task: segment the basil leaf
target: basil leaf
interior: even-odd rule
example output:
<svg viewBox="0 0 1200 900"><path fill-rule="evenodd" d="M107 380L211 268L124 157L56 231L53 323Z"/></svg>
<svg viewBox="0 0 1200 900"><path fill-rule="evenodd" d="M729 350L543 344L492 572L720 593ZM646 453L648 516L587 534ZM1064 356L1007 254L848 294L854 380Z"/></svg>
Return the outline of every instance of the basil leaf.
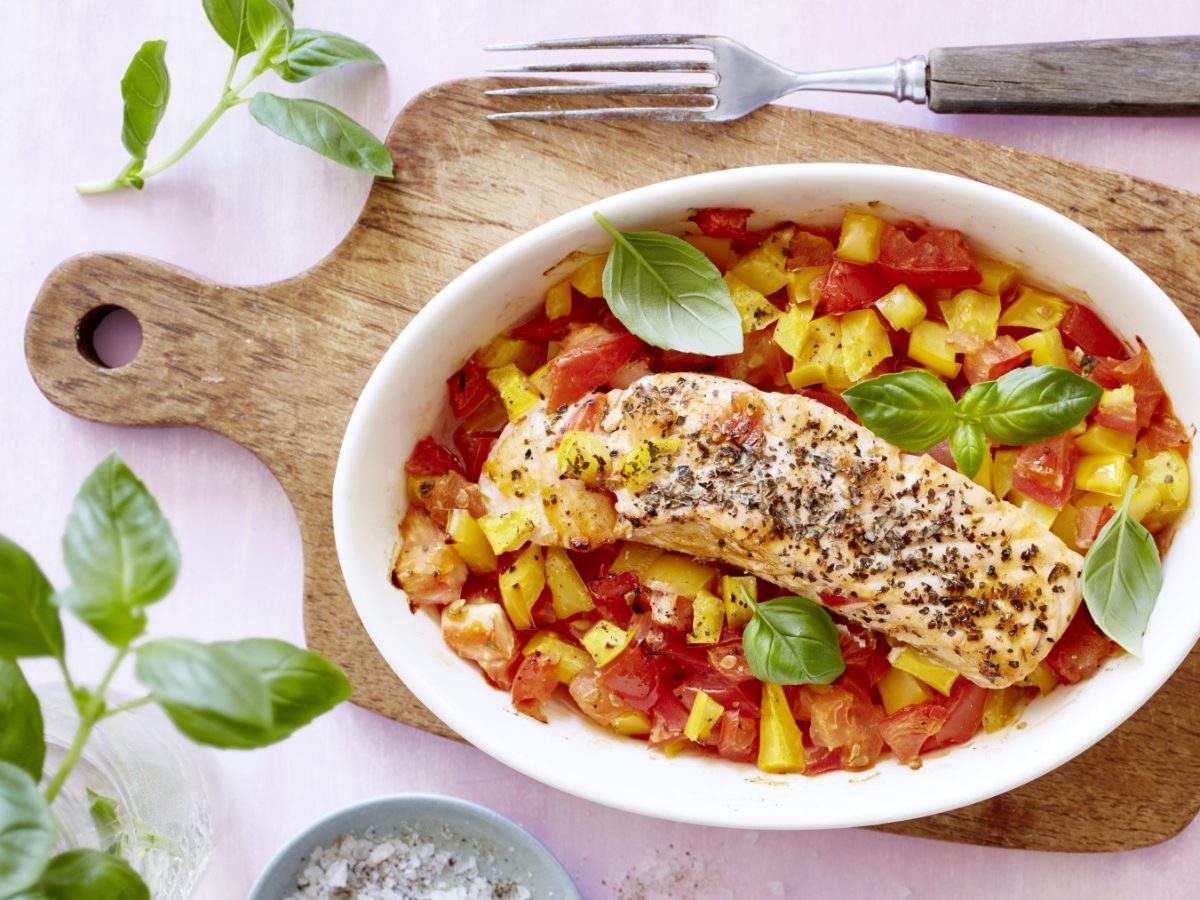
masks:
<svg viewBox="0 0 1200 900"><path fill-rule="evenodd" d="M254 50L263 50L281 30L290 36L294 26L291 7L287 0L203 0L203 7L211 25L224 42L234 50L235 58L239 59Z"/></svg>
<svg viewBox="0 0 1200 900"><path fill-rule="evenodd" d="M978 423L968 419L960 419L955 426L949 440L949 447L958 471L968 478L974 478L982 465L984 455L987 451L986 439L982 428Z"/></svg>
<svg viewBox="0 0 1200 900"><path fill-rule="evenodd" d="M603 294L615 316L632 332L651 345L678 351L716 356L740 353L744 347L741 318L720 272L704 254L678 237L658 232L620 232L599 213L594 213L596 220L614 239L603 274Z"/></svg>
<svg viewBox="0 0 1200 900"><path fill-rule="evenodd" d="M179 551L168 523L150 492L115 452L102 461L84 482L69 517L63 543L66 564L74 582L71 588L56 595L56 602L67 607L110 643L124 647L144 629L145 617L140 607L160 600L173 588L179 569Z"/></svg>
<svg viewBox="0 0 1200 900"><path fill-rule="evenodd" d="M39 702L29 686L19 665L13 660L0 658L0 761L8 762L27 772L36 783L42 779L45 752L45 744L43 720Z"/></svg>
<svg viewBox="0 0 1200 900"><path fill-rule="evenodd" d="M30 776L23 770L7 762L0 762L0 897L7 897L29 888L42 873L49 859L56 837L55 824L50 810Z"/></svg>
<svg viewBox="0 0 1200 900"><path fill-rule="evenodd" d="M1019 446L1032 444L1058 436L1081 422L1096 405L1102 395L1102 387L1069 370L1053 366L1041 366L1015 369L994 382L994 387L988 388L978 385L965 393L960 406L960 413L979 422L988 437L1000 444Z"/></svg>
<svg viewBox="0 0 1200 900"><path fill-rule="evenodd" d="M125 828L121 820L117 801L87 787L85 789L88 802L88 811L103 846L104 852L120 856L122 852L122 846L125 842Z"/></svg>
<svg viewBox="0 0 1200 900"><path fill-rule="evenodd" d="M254 669L236 654L221 646L185 639L173 638L150 641L137 648L135 671L138 680L151 689L156 700L181 731L199 742L209 743L201 726L192 731L193 723L210 716L252 728L265 729L272 724L271 702L268 690Z"/></svg>
<svg viewBox="0 0 1200 900"><path fill-rule="evenodd" d="M1129 482L1121 508L1106 524L1086 554L1082 578L1083 595L1095 623L1105 634L1128 652L1136 656L1141 654L1142 637L1162 586L1161 562L1153 536L1127 511L1138 479L1134 476Z"/></svg>
<svg viewBox="0 0 1200 900"><path fill-rule="evenodd" d="M350 63L365 63L375 65L384 65L382 59L366 45L341 34L310 29L296 29L284 58L272 66L284 81L298 83Z"/></svg>
<svg viewBox="0 0 1200 900"><path fill-rule="evenodd" d="M862 382L844 391L841 395L865 426L884 440L910 452L924 452L946 438L954 426L956 415L954 398L946 384L932 373L921 369L879 376Z"/></svg>
<svg viewBox="0 0 1200 900"><path fill-rule="evenodd" d="M62 657L64 642L58 611L50 601L53 589L33 558L19 546L0 535L0 656L12 658L43 656Z"/></svg>
<svg viewBox="0 0 1200 900"><path fill-rule="evenodd" d="M743 632L744 655L752 672L759 680L783 685L812 683L827 684L839 677L845 669L836 627L828 612L814 601L792 596L780 598L755 606L753 617Z"/></svg>
<svg viewBox="0 0 1200 900"><path fill-rule="evenodd" d="M170 92L170 79L165 61L166 41L146 41L135 54L121 81L121 92L124 103L122 137L123 144L133 159L143 161L165 111Z"/></svg>
<svg viewBox="0 0 1200 900"><path fill-rule="evenodd" d="M149 888L124 859L95 849L74 849L53 857L35 886L37 896L52 900L150 900Z"/></svg>
<svg viewBox="0 0 1200 900"><path fill-rule="evenodd" d="M307 147L332 160L350 168L385 177L392 177L393 163L389 149L368 130L343 113L326 104L311 100L281 97L261 91L253 97L249 106L250 113L260 124L284 138Z"/></svg>

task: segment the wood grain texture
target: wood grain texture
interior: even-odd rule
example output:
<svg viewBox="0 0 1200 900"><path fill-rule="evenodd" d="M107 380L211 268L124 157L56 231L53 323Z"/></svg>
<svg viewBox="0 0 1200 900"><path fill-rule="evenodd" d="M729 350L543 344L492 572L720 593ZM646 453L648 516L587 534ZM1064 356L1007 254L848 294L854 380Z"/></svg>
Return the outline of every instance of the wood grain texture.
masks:
<svg viewBox="0 0 1200 900"><path fill-rule="evenodd" d="M734 166L799 161L852 161L913 165L975 178L1033 197L1081 222L1134 259L1179 303L1194 324L1200 321L1200 197L1130 177L962 138L773 106L728 126L610 123L492 125L485 120L488 81L461 81L442 85L417 97L400 115L387 138L397 162L395 181L376 181L360 219L341 244L312 270L287 281L251 288L220 286L150 259L113 255L85 255L65 261L46 280L27 322L26 356L39 388L59 407L87 419L127 425L195 425L226 435L254 452L276 474L295 506L305 548L305 623L309 644L345 667L355 686L355 703L404 722L447 736L448 730L415 701L378 655L352 609L338 569L331 527L330 490L339 441L357 396L377 361L411 316L454 275L516 234L590 200L665 178ZM1200 797L1200 651L1195 651L1163 690L1121 729L1081 757L1029 786L963 810L886 827L886 831L998 846L1059 850L1111 850L1145 846L1173 836L1194 816ZM126 307L142 322L143 347L133 363L116 371L98 367L78 352L78 325L90 311L105 304ZM1144 764L1149 748L1169 748L1171 766Z"/></svg>
<svg viewBox="0 0 1200 900"><path fill-rule="evenodd" d="M940 113L1083 114L1092 115L1149 116L1195 115L1200 113L1200 36L947 48L932 50L929 56L929 107Z"/></svg>

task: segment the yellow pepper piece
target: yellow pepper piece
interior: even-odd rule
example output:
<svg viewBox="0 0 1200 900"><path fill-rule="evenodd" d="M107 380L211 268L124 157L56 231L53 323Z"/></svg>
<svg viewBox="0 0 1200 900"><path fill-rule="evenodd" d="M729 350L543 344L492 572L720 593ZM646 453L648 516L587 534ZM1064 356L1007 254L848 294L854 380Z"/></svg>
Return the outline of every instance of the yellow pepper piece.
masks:
<svg viewBox="0 0 1200 900"><path fill-rule="evenodd" d="M758 247L747 254L730 270L738 279L765 296L769 296L787 285L792 278L786 269L787 250L794 232L793 228L788 227L775 231Z"/></svg>
<svg viewBox="0 0 1200 900"><path fill-rule="evenodd" d="M1088 426L1083 434L1076 438L1074 442L1077 448L1083 453L1099 455L1112 454L1127 456L1131 456L1134 449L1135 436L1093 423Z"/></svg>
<svg viewBox="0 0 1200 900"><path fill-rule="evenodd" d="M976 257L976 266L981 278L980 282L976 289L985 293L1001 295L1012 286L1017 274L1016 268L992 259L981 257Z"/></svg>
<svg viewBox="0 0 1200 900"><path fill-rule="evenodd" d="M873 309L849 311L842 317L841 326L842 362L848 381L856 382L864 378L879 364L893 355L890 341L886 330Z"/></svg>
<svg viewBox="0 0 1200 900"><path fill-rule="evenodd" d="M793 367L787 377L792 387L797 390L812 385L826 382L839 351L841 335L841 324L835 316L823 316L812 321L810 325L799 353L795 355Z"/></svg>
<svg viewBox="0 0 1200 900"><path fill-rule="evenodd" d="M629 644L633 637L632 629L628 631L607 620L599 620L582 637L581 642L592 658L597 666L603 666L615 659Z"/></svg>
<svg viewBox="0 0 1200 900"><path fill-rule="evenodd" d="M421 476L408 473L406 477L406 493L410 504L421 505L424 499L432 491L435 484L435 478L428 476Z"/></svg>
<svg viewBox="0 0 1200 900"><path fill-rule="evenodd" d="M761 770L772 773L804 772L805 758L802 733L796 723L781 685L763 682L762 693L759 748L757 764Z"/></svg>
<svg viewBox="0 0 1200 900"><path fill-rule="evenodd" d="M1080 458L1075 477L1075 484L1078 489L1085 491L1118 496L1123 494L1132 472L1128 457L1120 454L1106 454L1102 455L1085 455Z"/></svg>
<svg viewBox="0 0 1200 900"><path fill-rule="evenodd" d="M673 437L644 440L626 455L620 467L620 474L629 490L637 492L651 482L656 474L667 466L669 459L680 447L680 439Z"/></svg>
<svg viewBox="0 0 1200 900"><path fill-rule="evenodd" d="M1017 686L1024 687L1036 687L1043 696L1051 692L1058 683L1057 676L1043 661L1027 676L1019 682L1017 682Z"/></svg>
<svg viewBox="0 0 1200 900"><path fill-rule="evenodd" d="M489 381L498 391L507 411L510 421L518 421L531 409L541 401L541 395L535 387L516 365L510 363L500 368L490 369L486 373Z"/></svg>
<svg viewBox="0 0 1200 900"><path fill-rule="evenodd" d="M757 579L753 576L722 576L721 581L722 598L724 603L726 624L732 629L743 628L752 618L757 599Z"/></svg>
<svg viewBox="0 0 1200 900"><path fill-rule="evenodd" d="M568 684L580 672L592 665L592 661L588 653L581 648L566 641L554 632L547 630L540 630L533 635L522 649L522 655L528 656L535 652L542 652L557 659L555 673L561 684Z"/></svg>
<svg viewBox="0 0 1200 900"><path fill-rule="evenodd" d="M496 571L499 563L488 539L476 519L463 509L454 509L449 513L446 530L449 541L472 573L484 574Z"/></svg>
<svg viewBox="0 0 1200 900"><path fill-rule="evenodd" d="M724 712L724 707L708 695L702 690L698 690L696 694L687 720L683 732L689 740L699 743L707 740L714 726L720 719Z"/></svg>
<svg viewBox="0 0 1200 900"><path fill-rule="evenodd" d="M1078 508L1068 501L1059 512L1051 526L1051 531L1069 547L1077 549L1077 524Z"/></svg>
<svg viewBox="0 0 1200 900"><path fill-rule="evenodd" d="M875 306L895 330L910 330L926 318L927 310L924 301L905 285L899 285L875 302Z"/></svg>
<svg viewBox="0 0 1200 900"><path fill-rule="evenodd" d="M571 285L582 294L589 298L597 298L603 295L602 279L607 260L607 253L591 257L572 273L568 280Z"/></svg>
<svg viewBox="0 0 1200 900"><path fill-rule="evenodd" d="M1000 300L998 296L970 289L956 293L949 302L940 302L939 305L949 330L949 340L960 344L962 348L968 350L994 339L997 334L997 327L1000 316Z"/></svg>
<svg viewBox="0 0 1200 900"><path fill-rule="evenodd" d="M655 547L629 542L622 542L616 557L609 570L614 573L633 571L638 577L639 581L644 581L644 576L647 570L659 559L664 555L665 551Z"/></svg>
<svg viewBox="0 0 1200 900"><path fill-rule="evenodd" d="M487 515L477 520L494 553L498 554L515 550L525 543L534 531L535 512L525 509L519 509L507 513Z"/></svg>
<svg viewBox="0 0 1200 900"><path fill-rule="evenodd" d="M1000 318L1000 325L1008 327L1020 327L1031 328L1043 331L1056 327L1067 311L1069 304L1060 297L1049 294L1024 284L1018 291L1016 298Z"/></svg>
<svg viewBox="0 0 1200 900"><path fill-rule="evenodd" d="M700 251L722 272L728 269L735 259L730 239L715 238L700 234L686 234L681 237L688 243Z"/></svg>
<svg viewBox="0 0 1200 900"><path fill-rule="evenodd" d="M894 668L911 675L933 688L945 696L949 696L951 688L958 677L957 673L933 662L911 648L903 647L895 647L889 654L889 661Z"/></svg>
<svg viewBox="0 0 1200 900"><path fill-rule="evenodd" d="M878 259L885 222L876 216L847 211L844 215L838 246L834 252L836 258L854 263L867 264L873 263Z"/></svg>
<svg viewBox="0 0 1200 900"><path fill-rule="evenodd" d="M1008 688L989 691L985 702L982 723L985 732L990 734L999 731L1015 722L1028 703L1029 696L1025 687L1012 686Z"/></svg>
<svg viewBox="0 0 1200 900"><path fill-rule="evenodd" d="M1136 464L1141 476L1140 488L1143 484L1156 491L1160 499L1159 510L1165 512L1175 512L1183 510L1186 506L1190 488L1190 480L1187 461L1179 451L1173 448L1148 456L1139 455Z"/></svg>
<svg viewBox="0 0 1200 900"><path fill-rule="evenodd" d="M710 592L702 589L698 591L693 600L693 623L691 632L687 636L687 644L714 644L719 642L724 618L724 601Z"/></svg>
<svg viewBox="0 0 1200 900"><path fill-rule="evenodd" d="M554 613L558 619L566 619L573 615L594 609L593 599L585 583L565 550L556 547L546 549L545 561L546 579L552 595Z"/></svg>
<svg viewBox="0 0 1200 900"><path fill-rule="evenodd" d="M1032 334L1018 340L1018 345L1024 350L1032 351L1032 363L1036 366L1055 366L1061 368L1068 368L1068 362L1061 335L1057 328L1051 328Z"/></svg>
<svg viewBox="0 0 1200 900"><path fill-rule="evenodd" d="M509 365L514 365L524 373L536 368L542 362L541 351L536 344L502 335L495 338L475 355L475 361L481 366L488 369L502 368Z"/></svg>
<svg viewBox="0 0 1200 900"><path fill-rule="evenodd" d="M1059 513L1058 509L1041 502L1017 490L1012 490L1009 495L1008 500L1044 527L1050 530Z"/></svg>
<svg viewBox="0 0 1200 900"><path fill-rule="evenodd" d="M812 289L815 282L826 274L831 266L828 265L803 267L789 272L789 281L786 286L789 305L812 302Z"/></svg>
<svg viewBox="0 0 1200 900"><path fill-rule="evenodd" d="M603 481L609 472L611 461L610 453L606 440L601 435L590 432L570 431L563 436L557 451L557 469L559 474L565 477L579 479L589 484L594 484Z"/></svg>
<svg viewBox="0 0 1200 900"><path fill-rule="evenodd" d="M791 306L780 318L773 334L773 341L791 357L795 357L803 345L813 318L814 309L812 302L801 302Z"/></svg>
<svg viewBox="0 0 1200 900"><path fill-rule="evenodd" d="M782 314L780 310L768 301L764 295L744 282L733 272L727 272L724 278L734 304L741 318L743 333L750 333L767 327L779 319Z"/></svg>
<svg viewBox="0 0 1200 900"><path fill-rule="evenodd" d="M554 320L569 315L571 311L573 299L573 290L568 279L553 286L546 291L544 307L547 319Z"/></svg>
<svg viewBox="0 0 1200 900"><path fill-rule="evenodd" d="M690 599L695 598L699 592L710 584L718 571L715 567L701 563L690 557L676 553L665 553L646 570L643 581L647 584Z"/></svg>
<svg viewBox="0 0 1200 900"><path fill-rule="evenodd" d="M503 603L510 620L517 629L524 630L533 628L531 611L545 586L546 578L542 549L536 545L530 545L518 555L510 567L499 575L499 585Z"/></svg>
<svg viewBox="0 0 1200 900"><path fill-rule="evenodd" d="M993 460L991 450L985 448L979 469L971 479L986 490L991 491L993 488Z"/></svg>
<svg viewBox="0 0 1200 900"><path fill-rule="evenodd" d="M908 354L910 358L946 378L955 378L961 368L961 364L956 361L956 351L948 345L949 330L945 324L926 319L913 327L909 343Z"/></svg>
<svg viewBox="0 0 1200 900"><path fill-rule="evenodd" d="M616 733L625 736L644 736L649 734L651 730L651 722L643 712L631 709L619 713L612 719L611 724Z"/></svg>
<svg viewBox="0 0 1200 900"><path fill-rule="evenodd" d="M1020 451L1013 449L996 450L993 457L992 474L992 489L995 496L1003 500L1012 488L1015 465Z"/></svg>
<svg viewBox="0 0 1200 900"><path fill-rule="evenodd" d="M922 682L907 672L891 666L878 683L877 687L886 713L890 715L902 708L931 700L934 693Z"/></svg>

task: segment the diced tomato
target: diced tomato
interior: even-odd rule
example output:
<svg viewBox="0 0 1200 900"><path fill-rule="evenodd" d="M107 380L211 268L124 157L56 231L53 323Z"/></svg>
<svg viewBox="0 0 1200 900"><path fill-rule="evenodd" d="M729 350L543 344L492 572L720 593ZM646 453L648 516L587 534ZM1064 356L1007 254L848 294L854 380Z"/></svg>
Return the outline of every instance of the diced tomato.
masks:
<svg viewBox="0 0 1200 900"><path fill-rule="evenodd" d="M1046 658L1046 663L1062 683L1074 684L1092 677L1117 648L1116 644L1099 631L1085 606L1081 605L1068 627Z"/></svg>
<svg viewBox="0 0 1200 900"><path fill-rule="evenodd" d="M718 754L724 758L737 761L750 762L755 758L759 726L759 720L750 716L741 709L728 709L722 714L717 741Z"/></svg>
<svg viewBox="0 0 1200 900"><path fill-rule="evenodd" d="M639 643L629 646L598 672L601 684L631 707L649 713L659 700L659 672L652 657L648 656L643 645Z"/></svg>
<svg viewBox="0 0 1200 900"><path fill-rule="evenodd" d="M844 606L855 601L841 594L824 592L820 592L818 595L822 605L833 608Z"/></svg>
<svg viewBox="0 0 1200 900"><path fill-rule="evenodd" d="M954 289L970 287L979 284L980 277L972 254L961 233L953 230L933 229L926 231L915 240L900 229L889 226L884 229L879 257L875 265L890 284L904 284L915 290L947 288Z"/></svg>
<svg viewBox="0 0 1200 900"><path fill-rule="evenodd" d="M1189 435L1179 420L1169 413L1161 413L1150 424L1144 438L1148 447L1153 454L1166 449L1175 448L1187 443L1189 439Z"/></svg>
<svg viewBox="0 0 1200 900"><path fill-rule="evenodd" d="M655 349L652 353L652 366L655 372L698 372L702 373L715 371L719 362L719 358L671 350Z"/></svg>
<svg viewBox="0 0 1200 900"><path fill-rule="evenodd" d="M775 390L787 384L786 375L791 366L791 361L783 350L773 340L774 327L753 332L744 336L742 353L721 357L717 359L716 373L722 376L742 381L765 390Z"/></svg>
<svg viewBox="0 0 1200 900"><path fill-rule="evenodd" d="M540 344L552 340L561 340L573 325L598 320L607 310L607 305L603 298L587 298L578 292L574 292L571 312L567 315L552 320L548 319L543 310L525 322L513 328L509 333L511 337Z"/></svg>
<svg viewBox="0 0 1200 900"><path fill-rule="evenodd" d="M1104 526L1114 515L1114 511L1110 506L1087 505L1079 508L1076 517L1076 545L1078 549L1084 551L1092 545Z"/></svg>
<svg viewBox="0 0 1200 900"><path fill-rule="evenodd" d="M553 607L553 596L548 586L543 588L543 590L539 597L530 610L530 614L535 626L544 626L552 624L558 620Z"/></svg>
<svg viewBox="0 0 1200 900"><path fill-rule="evenodd" d="M950 450L947 438L925 452L938 462L947 467L952 469L957 470L957 465Z"/></svg>
<svg viewBox="0 0 1200 900"><path fill-rule="evenodd" d="M578 431L591 432L596 430L607 409L607 397L603 395L594 395L584 402L577 405L568 413L564 415L558 427L558 432L560 436L570 431Z"/></svg>
<svg viewBox="0 0 1200 900"><path fill-rule="evenodd" d="M440 476L452 471L465 475L463 465L453 453L441 446L430 437L426 437L417 443L405 467L407 472L414 475L433 476Z"/></svg>
<svg viewBox="0 0 1200 900"><path fill-rule="evenodd" d="M805 755L805 765L803 775L812 776L826 772L841 769L841 754L839 750L816 746L811 748L806 748Z"/></svg>
<svg viewBox="0 0 1200 900"><path fill-rule="evenodd" d="M748 219L753 210L740 208L717 208L700 208L691 219L705 236L716 238L743 239L748 238L750 233L747 229Z"/></svg>
<svg viewBox="0 0 1200 900"><path fill-rule="evenodd" d="M826 686L809 686L807 703L810 720L809 734L816 746L840 750L840 768L853 771L872 767L883 750L883 740L876 727L884 715L871 701L865 685L860 690L847 684L838 683Z"/></svg>
<svg viewBox="0 0 1200 900"><path fill-rule="evenodd" d="M463 508L476 518L486 514L487 508L481 491L477 484L470 482L456 470L437 477L430 485L424 485L420 493L419 503L428 511L433 522L440 530L446 527L450 511Z"/></svg>
<svg viewBox="0 0 1200 900"><path fill-rule="evenodd" d="M513 679L511 692L513 706L517 711L546 723L545 705L559 683L556 671L558 659L551 655L540 652L533 652L522 661Z"/></svg>
<svg viewBox="0 0 1200 900"><path fill-rule="evenodd" d="M474 411L493 394L494 390L481 367L469 361L465 366L447 380L447 384L451 409L455 417L462 418Z"/></svg>
<svg viewBox="0 0 1200 900"><path fill-rule="evenodd" d="M637 576L632 570L619 573L609 574L601 578L588 582L588 587L597 608L605 618L625 629L629 626L632 616L632 611L627 597L630 593L640 590Z"/></svg>
<svg viewBox="0 0 1200 900"><path fill-rule="evenodd" d="M800 393L809 398L815 400L857 422L857 420L847 403L840 395L827 391L812 389L802 389Z"/></svg>
<svg viewBox="0 0 1200 900"><path fill-rule="evenodd" d="M917 762L921 748L930 736L937 732L947 720L949 713L945 705L934 702L929 702L907 706L884 718L876 726L884 741L902 763L912 766Z"/></svg>
<svg viewBox="0 0 1200 900"><path fill-rule="evenodd" d="M1127 434L1136 434L1138 430L1138 416L1136 396L1136 390L1133 397L1117 399L1111 396L1103 398L1096 408L1093 418L1095 424Z"/></svg>
<svg viewBox="0 0 1200 900"><path fill-rule="evenodd" d="M730 680L720 673L709 669L693 676L673 689L676 696L689 710L697 691L702 690L710 697L727 709L737 708L743 710L748 714L756 717L760 716L761 683L754 681L738 683Z"/></svg>
<svg viewBox="0 0 1200 900"><path fill-rule="evenodd" d="M1074 486L1075 473L1080 454L1070 434L1061 436L1023 448L1017 458L1013 472L1013 487L1040 502L1058 509L1062 509Z"/></svg>
<svg viewBox="0 0 1200 900"><path fill-rule="evenodd" d="M706 653L709 663L714 670L733 683L739 683L753 679L753 675L746 660L741 636L709 647Z"/></svg>
<svg viewBox="0 0 1200 900"><path fill-rule="evenodd" d="M1126 347L1092 309L1079 303L1072 303L1058 326L1066 345L1070 347L1078 347L1092 356L1126 359L1129 355Z"/></svg>
<svg viewBox="0 0 1200 900"><path fill-rule="evenodd" d="M629 387L635 382L641 378L652 373L648 355L644 356L637 356L619 368L611 377L609 381L613 388L624 389Z"/></svg>
<svg viewBox="0 0 1200 900"><path fill-rule="evenodd" d="M559 353L548 365L545 380L548 408L553 409L579 399L596 388L606 384L613 375L632 358L641 345L640 339L630 334L601 333Z"/></svg>
<svg viewBox="0 0 1200 900"><path fill-rule="evenodd" d="M474 482L479 480L483 466L494 444L499 436L499 432L467 432L461 427L454 432L453 439L455 445L464 462L465 474L468 479Z"/></svg>
<svg viewBox="0 0 1200 900"><path fill-rule="evenodd" d="M493 573L488 575L470 575L461 590L461 597L469 601L476 601L496 603L502 603L502 597L498 584L497 575Z"/></svg>
<svg viewBox="0 0 1200 900"><path fill-rule="evenodd" d="M690 712L670 691L662 691L651 712L651 732L649 736L650 745L656 747L673 743L681 738Z"/></svg>
<svg viewBox="0 0 1200 900"><path fill-rule="evenodd" d="M890 648L886 642L877 642L873 655L865 667L865 671L869 685L873 687L884 677L891 668L889 658Z"/></svg>
<svg viewBox="0 0 1200 900"><path fill-rule="evenodd" d="M803 230L797 230L794 234L789 246L786 267L791 270L807 267L827 265L833 261L833 255L834 245L829 239Z"/></svg>
<svg viewBox="0 0 1200 900"><path fill-rule="evenodd" d="M424 604L439 605L449 604L458 599L468 576L467 567L455 551L446 544L444 534L432 521L426 512L416 507L409 507L400 525L401 549L393 569L393 582L407 593L410 607Z"/></svg>
<svg viewBox="0 0 1200 900"><path fill-rule="evenodd" d="M845 626L839 625L838 630L839 644L846 667L866 667L873 657L876 645L875 633L855 625Z"/></svg>
<svg viewBox="0 0 1200 900"><path fill-rule="evenodd" d="M955 744L965 743L977 733L981 724L984 708L988 694L988 690L959 677L952 687L948 705L948 715L946 720L936 733L925 742L921 752L928 752Z"/></svg>
<svg viewBox="0 0 1200 900"><path fill-rule="evenodd" d="M980 350L964 354L963 371L967 381L971 384L994 380L1030 359L1032 355L1032 350L1023 350L1014 338L1008 335L1001 335L983 346Z"/></svg>
<svg viewBox="0 0 1200 900"><path fill-rule="evenodd" d="M1138 428L1148 427L1163 402L1165 392L1155 372L1148 352L1143 347L1137 356L1124 360L1108 358L1097 361L1089 375L1092 380L1109 390L1124 384L1132 385L1135 393Z"/></svg>
<svg viewBox="0 0 1200 900"><path fill-rule="evenodd" d="M886 292L887 286L880 281L873 267L835 260L826 274L813 283L813 291L817 313L838 315L855 310L869 307Z"/></svg>

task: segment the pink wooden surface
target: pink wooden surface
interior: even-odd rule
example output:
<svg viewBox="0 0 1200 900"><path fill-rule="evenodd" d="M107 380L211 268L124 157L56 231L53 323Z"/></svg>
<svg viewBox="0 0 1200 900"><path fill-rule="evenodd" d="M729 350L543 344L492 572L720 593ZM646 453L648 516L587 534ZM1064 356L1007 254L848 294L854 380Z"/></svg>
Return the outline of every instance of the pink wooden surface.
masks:
<svg viewBox="0 0 1200 900"><path fill-rule="evenodd" d="M238 283L269 282L307 268L337 243L360 210L369 183L268 134L235 109L179 168L153 181L146 192L82 199L71 189L75 180L110 176L122 163L118 80L131 54L144 39L167 38L174 94L156 146L170 150L214 102L228 59L197 3L65 1L0 5L0 32L8 38L0 62L7 123L0 146L5 195L0 220L0 530L31 548L61 581L57 539L75 487L107 450L117 447L152 486L175 526L186 560L175 596L153 611L152 632L210 639L265 634L300 640L300 540L287 500L268 472L249 454L219 437L192 430L129 431L80 422L51 407L36 390L23 364L22 343L25 313L42 278L64 256L87 250L126 250L156 256L214 279ZM559 856L588 898L689 897L1186 897L1200 891L1200 824L1163 845L1130 853L1092 856L987 850L856 831L791 834L730 831L668 824L602 809L541 786L466 748L346 706L271 750L213 754L221 807L220 846L196 896L210 900L241 897L276 848L310 820L348 803L390 791L437 791L482 802L522 822ZM475 74L496 61L479 50L484 42L582 34L673 30L729 34L784 62L816 67L874 63L938 46L1200 32L1200 9L1194 0L1088 4L1051 0L981 4L950 0L909 4L862 0L853 4L666 0L576 4L506 0L431 2L298 0L299 23L364 37L390 63L387 72L346 72L282 92L332 100L381 134L409 96L438 81ZM884 99L807 95L813 107L955 132L1098 164L1200 192L1200 120L1098 120L941 117ZM71 629L71 657L79 671L95 671L104 653L88 636ZM1147 748L1146 764L1169 765L1170 747Z"/></svg>

